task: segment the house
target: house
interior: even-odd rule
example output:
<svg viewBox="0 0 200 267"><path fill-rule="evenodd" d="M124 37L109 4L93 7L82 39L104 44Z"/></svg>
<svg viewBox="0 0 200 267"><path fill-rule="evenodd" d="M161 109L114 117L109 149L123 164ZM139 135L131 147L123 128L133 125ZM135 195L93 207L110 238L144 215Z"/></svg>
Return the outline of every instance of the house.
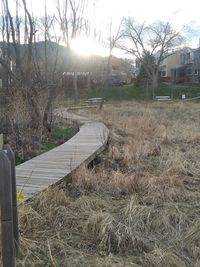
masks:
<svg viewBox="0 0 200 267"><path fill-rule="evenodd" d="M174 52L163 60L160 66L160 75L161 81L165 81L167 82L171 81L172 75L172 74L171 70L176 66L180 66L180 56L181 52L180 51L176 51Z"/></svg>
<svg viewBox="0 0 200 267"><path fill-rule="evenodd" d="M171 67L171 82L174 83L188 83L192 82L193 68L194 60L194 56L193 49L187 47L177 51L178 59L178 64L175 65Z"/></svg>
<svg viewBox="0 0 200 267"><path fill-rule="evenodd" d="M3 82L2 84L3 75L2 71L3 71L1 60L0 61L0 90L2 90ZM1 47L0 50L0 60L1 58L3 53Z"/></svg>
<svg viewBox="0 0 200 267"><path fill-rule="evenodd" d="M180 83L200 83L200 47L195 49L188 47L184 47L184 48L177 50L173 52L161 62L159 69L159 74L160 80L161 82ZM141 68L141 62L138 58L135 61L135 69L134 73L136 78L138 76ZM154 55L155 61L157 55Z"/></svg>
<svg viewBox="0 0 200 267"><path fill-rule="evenodd" d="M109 79L110 83L119 83L130 84L132 80L133 76L133 66L132 61L131 61L127 59L118 58L114 56L111 56L110 60L110 64Z"/></svg>
<svg viewBox="0 0 200 267"><path fill-rule="evenodd" d="M195 83L200 83L200 48L196 48L198 49L194 49L193 52L193 60L192 71L191 69L192 73L192 82Z"/></svg>
<svg viewBox="0 0 200 267"><path fill-rule="evenodd" d="M188 48L190 47L186 47L176 51L168 57L163 61L160 67L160 73L161 81L166 81L174 83L199 83L200 81L200 48L196 49Z"/></svg>

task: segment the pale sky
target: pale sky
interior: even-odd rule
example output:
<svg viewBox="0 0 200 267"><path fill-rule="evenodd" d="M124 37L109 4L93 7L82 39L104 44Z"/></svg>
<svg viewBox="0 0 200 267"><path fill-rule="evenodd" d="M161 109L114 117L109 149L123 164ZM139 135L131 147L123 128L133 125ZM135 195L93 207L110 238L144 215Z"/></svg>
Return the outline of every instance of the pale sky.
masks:
<svg viewBox="0 0 200 267"><path fill-rule="evenodd" d="M199 8L200 3L199 0L169 0L165 2L158 0L95 0L88 0L92 5L95 1L96 11L95 17L100 21L104 21L112 16L113 18L117 20L121 17L126 16L134 16L138 20L142 21L167 20L180 24L181 23L185 23L191 21L200 21ZM42 15L42 6L44 6L44 0L27 0L27 3L31 3L34 9L38 15ZM54 10L57 0L46 0L49 11Z"/></svg>
<svg viewBox="0 0 200 267"><path fill-rule="evenodd" d="M194 39L190 42L192 47L197 47L199 42L200 32L200 0L169 0L164 2L160 0L95 0L88 0L92 7L95 2L95 13L93 9L89 12L91 17L93 17L97 27L102 27L106 28L109 20L112 16L112 20L116 23L119 22L122 17L127 16L133 16L137 20L141 22L152 22L156 20L161 20L170 21L174 27L180 28L184 24L188 25L196 32L192 35L196 35ZM47 0L49 10L53 10L57 0ZM39 2L41 4L43 0L32 0L35 6L37 7ZM39 10L36 8L37 12Z"/></svg>
<svg viewBox="0 0 200 267"><path fill-rule="evenodd" d="M160 0L91 0L87 0L90 6L88 10L88 15L91 20L95 25L98 28L106 32L106 29L108 29L108 24L111 18L116 25L120 21L122 17L129 16L134 17L137 21L142 22L153 22L157 20L170 21L174 28L179 28L183 25L189 25L194 32L190 36L192 39L189 45L193 47L197 47L199 42L200 32L200 16L199 7L200 3L199 0L169 0L164 2ZM44 0L27 0L27 4L30 8L31 5L35 16L44 16ZM57 14L56 8L56 4L58 0L46 0L47 4L48 11L51 15L53 13ZM82 39L82 50L84 45L87 50L90 50L94 43L89 45L86 40L85 46ZM76 50L78 50L80 45L76 42ZM14 2L14 0L10 0L9 3ZM94 2L95 4L95 12L94 9ZM99 52L101 49L99 46ZM102 55L103 53L103 47L102 49Z"/></svg>

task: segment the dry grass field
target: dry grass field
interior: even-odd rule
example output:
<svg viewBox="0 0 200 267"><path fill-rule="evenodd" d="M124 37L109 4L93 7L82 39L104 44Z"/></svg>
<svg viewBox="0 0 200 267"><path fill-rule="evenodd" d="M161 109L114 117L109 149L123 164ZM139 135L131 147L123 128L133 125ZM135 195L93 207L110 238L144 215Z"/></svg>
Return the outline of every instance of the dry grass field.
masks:
<svg viewBox="0 0 200 267"><path fill-rule="evenodd" d="M128 102L119 104L105 105L102 110L79 111L82 115L90 116L104 122L110 128L110 138L107 150L95 160L94 164L87 168L83 166L69 179L59 186L42 193L28 203L22 204L19 211L20 215L21 250L17 266L57 266L84 267L88 266L107 267L129 267L133 266L152 267L200 267L200 111L199 104L178 102L174 103L146 103Z"/></svg>

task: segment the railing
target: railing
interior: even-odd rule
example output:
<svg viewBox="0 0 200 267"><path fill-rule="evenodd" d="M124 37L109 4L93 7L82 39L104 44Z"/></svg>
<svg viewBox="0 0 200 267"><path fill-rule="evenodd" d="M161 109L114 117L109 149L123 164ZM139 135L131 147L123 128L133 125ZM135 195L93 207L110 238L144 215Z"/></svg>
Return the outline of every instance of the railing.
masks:
<svg viewBox="0 0 200 267"><path fill-rule="evenodd" d="M15 163L15 159L14 154L12 150L9 145L3 145L3 135L0 135L0 197L1 213L2 249L2 261L4 267L15 267L15 258L18 253L19 242L18 229L18 220L17 201L16 186Z"/></svg>

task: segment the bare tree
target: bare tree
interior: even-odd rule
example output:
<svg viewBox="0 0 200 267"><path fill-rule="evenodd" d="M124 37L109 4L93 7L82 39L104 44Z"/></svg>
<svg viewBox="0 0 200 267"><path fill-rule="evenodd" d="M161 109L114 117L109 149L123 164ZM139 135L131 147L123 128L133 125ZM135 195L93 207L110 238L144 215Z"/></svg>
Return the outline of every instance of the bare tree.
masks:
<svg viewBox="0 0 200 267"><path fill-rule="evenodd" d="M58 62L59 52L58 44L55 44L51 50L51 39L50 28L53 27L54 18L50 18L47 14L47 8L45 4L45 12L43 30L42 34L44 42L44 47L37 43L37 39L36 35L41 33L41 30L35 19L28 8L25 0L16 0L16 17L11 14L10 8L8 0L3 0L2 4L3 8L3 25L2 29L3 43L1 44L3 48L3 53L0 57L0 62L3 68L5 74L7 87L6 92L14 93L19 89L30 111L32 124L38 124L39 121L46 129L50 130L51 114L52 105L61 85L61 74L63 70L58 71ZM41 105L38 104L42 93L46 95L43 98L43 111L41 111ZM20 19L18 9L19 5L23 15ZM40 56L37 56L37 46L40 51ZM50 55L47 57L47 52Z"/></svg>
<svg viewBox="0 0 200 267"><path fill-rule="evenodd" d="M123 33L124 39L123 43L127 42L126 45L122 44L121 43L119 47L128 53L132 55L139 61L142 63L144 63L143 60L149 56L153 56L155 59L153 64L143 65L147 74L151 77L153 86L155 89L158 85L159 68L162 61L173 53L174 50L182 44L184 39L180 32L175 30L169 22L164 22L160 21L149 25L137 23L134 19L129 17L124 19L123 26L124 26Z"/></svg>
<svg viewBox="0 0 200 267"><path fill-rule="evenodd" d="M63 41L65 44L67 48L68 52L68 62L70 67L74 74L73 78L74 94L74 99L76 103L78 100L78 95L77 79L76 60L76 56L73 52L71 48L71 42L72 40L77 38L81 33L83 29L85 21L84 18L84 10L86 5L86 1L84 0L61 0L63 1L57 0L58 21L62 32L63 37Z"/></svg>
<svg viewBox="0 0 200 267"><path fill-rule="evenodd" d="M107 63L106 83L108 84L109 83L110 75L110 71L111 65L110 67L111 61L111 60L114 48L116 48L120 39L122 38L122 20L120 21L118 25L114 25L113 22L112 18L111 17L110 21L108 29L109 29L108 37L107 39L109 51Z"/></svg>

